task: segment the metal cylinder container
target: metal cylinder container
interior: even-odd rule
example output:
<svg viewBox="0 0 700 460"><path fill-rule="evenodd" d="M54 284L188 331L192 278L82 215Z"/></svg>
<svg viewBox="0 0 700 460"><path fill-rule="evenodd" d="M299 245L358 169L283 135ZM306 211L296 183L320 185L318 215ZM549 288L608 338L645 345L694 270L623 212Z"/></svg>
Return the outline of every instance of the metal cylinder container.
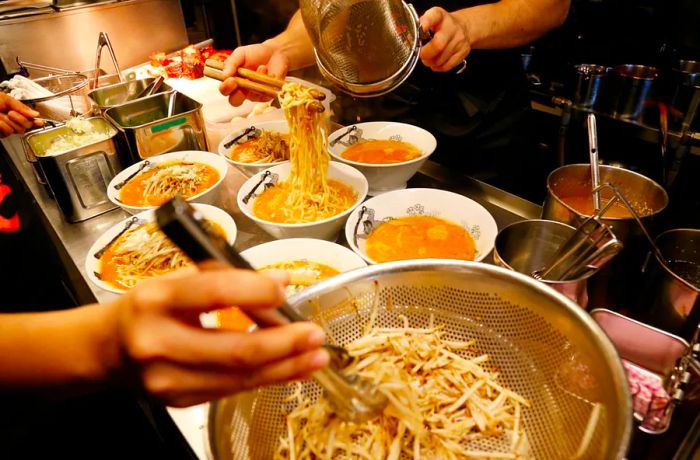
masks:
<svg viewBox="0 0 700 460"><path fill-rule="evenodd" d="M576 231L574 227L559 222L544 220L527 220L512 224L502 229L496 237L493 256L495 264L530 276L534 271L542 269L554 257L558 250ZM578 279L561 281L543 279L539 281L565 295L583 308L587 308L588 300L587 281L597 270L591 270Z"/></svg>
<svg viewBox="0 0 700 460"><path fill-rule="evenodd" d="M606 66L591 64L580 64L575 66L576 74L576 88L574 96L574 103L576 107L585 110L594 110L600 112L607 112L610 108L610 104L606 97L606 86L609 86L610 74L610 68Z"/></svg>
<svg viewBox="0 0 700 460"><path fill-rule="evenodd" d="M700 320L700 229L674 229L662 233L654 239L666 261L660 261L656 255L649 254L644 270L643 294L640 298L641 307L646 313L650 324L690 340Z"/></svg>
<svg viewBox="0 0 700 460"><path fill-rule="evenodd" d="M639 280L640 272L648 246L643 234L635 219L631 216L617 218L605 217L600 220L608 225L624 247L618 256L599 272L589 283L590 307L625 308L632 307L639 292L622 288L623 285L635 285ZM592 196L590 164L574 164L563 166L550 173L547 182L547 192L542 211L542 218L565 223L577 227L587 216L577 210L566 201L571 197ZM655 223L655 219L668 205L668 195L662 186L645 176L625 169L606 165L600 165L600 184L609 183L617 187L642 215L642 221L648 229Z"/></svg>
<svg viewBox="0 0 700 460"><path fill-rule="evenodd" d="M627 64L614 67L614 72L616 76L616 88L617 100L613 115L617 117L638 121L642 118L646 107L652 105L653 90L655 82L658 76L658 69L640 65Z"/></svg>

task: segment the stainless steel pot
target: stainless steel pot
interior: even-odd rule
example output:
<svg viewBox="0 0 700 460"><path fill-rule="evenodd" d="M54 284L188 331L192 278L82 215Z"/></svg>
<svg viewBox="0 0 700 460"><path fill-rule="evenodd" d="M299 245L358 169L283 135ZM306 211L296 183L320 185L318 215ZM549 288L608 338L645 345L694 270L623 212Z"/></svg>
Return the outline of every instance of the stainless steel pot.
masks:
<svg viewBox="0 0 700 460"><path fill-rule="evenodd" d="M493 256L496 265L530 276L534 271L542 269L551 259L556 254L558 250L576 231L574 227L559 222L544 220L528 220L514 223L502 229L496 237ZM565 295L583 308L587 308L588 300L587 281L597 270L591 270L578 279L563 281L556 281L543 279L539 281Z"/></svg>
<svg viewBox="0 0 700 460"><path fill-rule="evenodd" d="M585 110L595 110L601 112L606 112L610 109L609 102L605 99L606 88L609 84L611 68L606 66L591 64L580 64L575 66L576 74L576 89L574 97L574 103L576 107Z"/></svg>
<svg viewBox="0 0 700 460"><path fill-rule="evenodd" d="M621 118L635 120L637 121L641 119L646 106L654 105L652 101L654 84L658 76L658 70L657 68L638 65L627 64L614 67L617 82L616 86L617 100L613 115Z"/></svg>
<svg viewBox="0 0 700 460"><path fill-rule="evenodd" d="M669 128L674 131L680 131L684 120L688 113L694 93L700 89L700 62L689 60L680 60L677 65L671 72L670 77ZM696 122L691 126L691 130L697 131L699 118L695 117Z"/></svg>
<svg viewBox="0 0 700 460"><path fill-rule="evenodd" d="M656 236L655 242L667 262L660 261L656 256L649 254L644 270L643 294L640 298L641 307L648 312L648 323L684 338L690 340L700 320L700 229L673 229Z"/></svg>
<svg viewBox="0 0 700 460"><path fill-rule="evenodd" d="M631 306L636 300L637 293L632 287L638 278L648 247L642 231L632 216L623 218L603 218L602 222L610 226L617 238L623 243L624 247L620 254L596 275L589 284L590 307L621 308ZM564 165L550 173L547 182L547 192L541 218L565 223L576 227L587 217L567 203L567 197L590 195L592 190L589 164ZM629 201L645 211L641 221L649 228L653 226L655 217L667 207L669 199L666 191L656 182L640 174L622 168L600 165L600 182L613 184L624 194Z"/></svg>
<svg viewBox="0 0 700 460"><path fill-rule="evenodd" d="M120 130L120 147L130 152L132 163L157 155L174 151L192 150L207 151L208 147L204 118L202 112L202 104L176 91L172 91L151 96L110 108L105 113L105 117Z"/></svg>

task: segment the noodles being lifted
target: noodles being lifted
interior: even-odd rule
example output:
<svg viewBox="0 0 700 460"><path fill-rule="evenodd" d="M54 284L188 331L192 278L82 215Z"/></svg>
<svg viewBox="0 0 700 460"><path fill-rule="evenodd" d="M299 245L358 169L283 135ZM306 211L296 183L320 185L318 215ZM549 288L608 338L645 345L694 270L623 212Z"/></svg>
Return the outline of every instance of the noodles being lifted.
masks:
<svg viewBox="0 0 700 460"><path fill-rule="evenodd" d="M530 403L498 382L498 373L483 367L490 357L473 353L475 341L455 342L445 339L443 327L430 325L426 328L410 327L407 317L402 317L404 327L390 328L372 327L367 334L345 347L356 360L345 370L372 381L388 397L389 404L382 414L364 423L347 422L336 416L325 396L314 402L301 395L301 384L289 400L298 404L287 416L287 434L281 438L274 459L397 459L401 458L450 459L476 458L483 459L524 459L529 449L523 427L522 412Z"/></svg>
<svg viewBox="0 0 700 460"><path fill-rule="evenodd" d="M262 219L284 223L300 223L313 222L336 215L346 210L356 202L357 195L350 187L340 182L328 179L327 174L329 163L326 132L322 126L327 116L321 103L322 93L297 83L288 82L283 87L279 95L279 99L289 125L289 135L291 170L287 180L263 192L256 200L253 207L254 214Z"/></svg>
<svg viewBox="0 0 700 460"><path fill-rule="evenodd" d="M203 163L176 160L159 164L137 175L122 187L119 197L123 204L131 206L157 206L164 203L177 194L187 198L197 195L212 187L219 179L219 172L213 167Z"/></svg>

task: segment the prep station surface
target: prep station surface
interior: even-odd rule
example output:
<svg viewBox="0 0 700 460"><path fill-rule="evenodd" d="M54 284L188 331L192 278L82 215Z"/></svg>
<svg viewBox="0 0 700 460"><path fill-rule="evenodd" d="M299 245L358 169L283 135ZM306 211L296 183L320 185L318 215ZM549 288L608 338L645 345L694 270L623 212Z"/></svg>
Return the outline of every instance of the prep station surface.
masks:
<svg viewBox="0 0 700 460"><path fill-rule="evenodd" d="M89 281L85 268L85 258L91 245L104 231L130 216L124 210L116 209L80 223L72 224L66 222L55 202L36 178L32 167L25 157L20 136L14 136L2 141L16 174L36 204L42 221L60 256L68 276L71 289L80 304L109 301L118 296L100 288ZM452 172L437 164L427 161L419 172L409 183L409 187L437 188L461 194L481 204L491 213L500 229L513 222L539 217L541 208L537 205L484 183ZM229 213L235 220L238 230L235 247L240 251L273 239L238 210L236 199L238 189L247 178L239 171L229 165L229 171L222 185L216 205ZM198 457L206 458L202 430L206 415L206 405L185 409L169 409L169 413Z"/></svg>

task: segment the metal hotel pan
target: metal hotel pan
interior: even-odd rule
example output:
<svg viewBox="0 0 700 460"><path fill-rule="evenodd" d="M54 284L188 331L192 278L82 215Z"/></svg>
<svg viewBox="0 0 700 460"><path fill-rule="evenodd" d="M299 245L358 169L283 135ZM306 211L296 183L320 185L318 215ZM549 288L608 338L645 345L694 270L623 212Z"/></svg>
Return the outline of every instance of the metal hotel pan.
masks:
<svg viewBox="0 0 700 460"><path fill-rule="evenodd" d="M176 91L172 91L151 96L108 109L104 114L120 131L120 146L130 152L132 163L157 155L174 151L192 150L207 151L208 147L204 119L202 113L202 104Z"/></svg>
<svg viewBox="0 0 700 460"><path fill-rule="evenodd" d="M152 83L155 81L155 78L144 78L146 79L133 80L114 84L94 89L87 94L92 101L95 112L102 114L108 109L135 100L138 95ZM163 82L155 94L173 91L173 88Z"/></svg>
<svg viewBox="0 0 700 460"><path fill-rule="evenodd" d="M36 158L60 209L68 222L79 222L116 208L108 199L106 191L108 184L123 166L114 141L118 131L100 116L86 119L99 131L113 131L112 135L105 140L75 148L59 154L49 155L45 153L55 139L61 136L73 134L69 127L63 126L33 133L26 136L25 141Z"/></svg>
<svg viewBox="0 0 700 460"><path fill-rule="evenodd" d="M489 354L504 383L532 402L532 407L523 413L525 430L531 452L528 458L549 459L575 458L595 404L602 404L601 417L593 428L593 437L579 458L602 460L624 458L632 429L631 400L623 368L613 345L589 315L570 300L525 275L487 264L433 259L381 264L348 272L312 286L289 301L302 314L317 321L324 320L339 345L358 339L371 311L375 296L379 296L377 322L379 327L394 327L401 324L400 315L406 315L413 327L426 327L432 314L436 324L443 325L448 340L476 339L479 352ZM207 433L211 459L271 459L280 435L286 434L284 400L295 391L295 385L276 385L241 394L210 404ZM320 389L313 382L304 382L301 393L313 399L320 395ZM497 451L503 440L491 440L471 447Z"/></svg>

